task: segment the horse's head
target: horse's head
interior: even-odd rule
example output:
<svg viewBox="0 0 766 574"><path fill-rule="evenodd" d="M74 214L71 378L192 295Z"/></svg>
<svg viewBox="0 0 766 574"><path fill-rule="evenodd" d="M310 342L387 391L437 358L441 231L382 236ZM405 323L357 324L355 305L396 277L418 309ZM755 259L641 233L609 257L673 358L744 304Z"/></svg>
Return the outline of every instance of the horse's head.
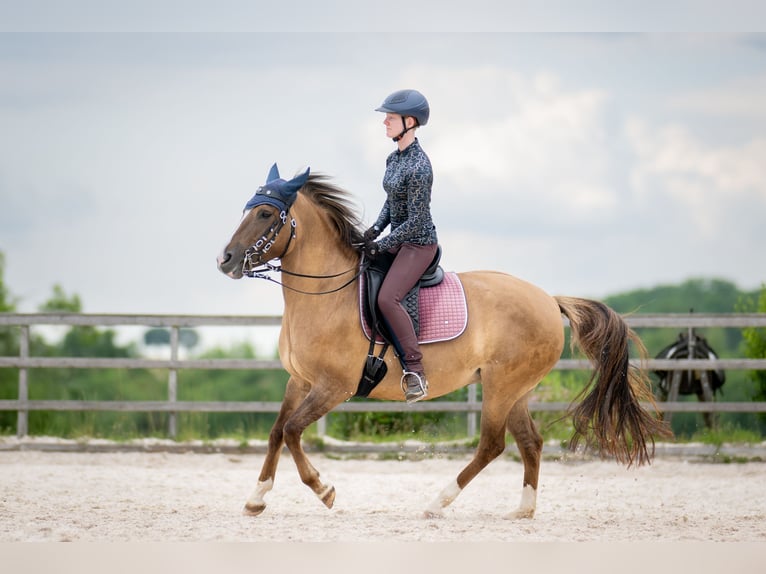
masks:
<svg viewBox="0 0 766 574"><path fill-rule="evenodd" d="M296 199L299 189L308 181L309 169L289 181L280 178L277 165L273 164L265 183L245 205L241 222L227 245L217 258L218 269L233 279L239 279L248 271L272 259L282 257L294 236L294 222L289 216L290 208Z"/></svg>

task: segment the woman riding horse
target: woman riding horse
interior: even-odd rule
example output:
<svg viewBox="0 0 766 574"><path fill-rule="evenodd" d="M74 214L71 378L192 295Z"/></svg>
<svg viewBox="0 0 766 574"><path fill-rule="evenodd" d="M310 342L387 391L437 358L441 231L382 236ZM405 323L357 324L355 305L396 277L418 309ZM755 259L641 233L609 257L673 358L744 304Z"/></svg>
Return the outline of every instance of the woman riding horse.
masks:
<svg viewBox="0 0 766 574"><path fill-rule="evenodd" d="M581 393L582 400L571 409L575 432L570 445L574 448L583 437L587 444L627 465L648 463L653 455L654 435L669 436L668 427L643 408L641 400L652 401L647 375L629 361L628 344L633 340L641 350L643 346L621 317L604 304L590 300L549 295L533 285L501 272L477 271L458 274L465 296L469 320L463 334L456 338L423 346L423 363L429 374L429 398L439 397L472 383L482 383L481 429L479 443L472 461L427 506L425 516L438 516L483 468L504 451L507 430L517 443L524 466L521 504L511 517L533 517L535 510L543 440L529 413L527 403L534 388L559 360L564 343L563 313L569 320L573 344L577 343L594 366L592 377ZM359 219L349 205L349 194L329 184L325 177L304 173L288 181L281 178L275 164L266 182L247 203L241 223L217 260L220 271L232 278L268 276L271 271L282 271L284 306L278 353L289 378L280 412L270 434L268 448L256 488L245 505L245 513L256 516L266 508L264 497L273 487L277 464L284 445L291 451L301 479L329 509L335 501L335 487L324 483L303 450L301 436L306 428L356 393L361 374L348 366L368 353L368 341L362 329L358 288L363 235ZM388 364L388 374L368 396L375 399L402 400L400 381Z"/></svg>
<svg viewBox="0 0 766 574"><path fill-rule="evenodd" d="M365 252L369 258L374 258L382 251L397 254L381 286L377 302L387 327L392 334L403 365L401 385L409 404L426 398L428 386L417 336L411 319L402 301L434 259L439 243L430 210L431 190L433 179L431 163L415 135L415 130L429 121L430 108L426 99L419 91L407 89L390 94L376 111L385 112L386 135L398 145L397 149L388 156L383 183L387 198L373 226L364 232ZM391 233L378 241L374 241L390 223Z"/></svg>

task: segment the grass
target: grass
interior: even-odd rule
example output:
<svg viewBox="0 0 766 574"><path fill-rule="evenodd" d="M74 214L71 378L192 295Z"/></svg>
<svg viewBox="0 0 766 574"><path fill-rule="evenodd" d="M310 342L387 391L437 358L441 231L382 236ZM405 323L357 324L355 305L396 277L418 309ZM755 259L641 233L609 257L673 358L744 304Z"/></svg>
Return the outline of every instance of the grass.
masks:
<svg viewBox="0 0 766 574"><path fill-rule="evenodd" d="M704 428L693 434L690 438L688 442L699 442L719 446L726 444L759 444L765 440L760 433L749 429L744 429L732 424L726 424L712 429Z"/></svg>

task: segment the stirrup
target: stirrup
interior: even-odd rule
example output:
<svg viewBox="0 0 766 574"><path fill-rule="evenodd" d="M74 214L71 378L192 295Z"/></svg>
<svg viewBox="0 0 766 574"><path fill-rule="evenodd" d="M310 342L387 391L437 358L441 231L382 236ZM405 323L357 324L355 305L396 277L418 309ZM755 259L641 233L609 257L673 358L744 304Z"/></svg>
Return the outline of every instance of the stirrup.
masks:
<svg viewBox="0 0 766 574"><path fill-rule="evenodd" d="M424 373L418 373L411 371L405 371L402 376L401 381L401 388L405 395L405 401L409 404L419 401L427 397L428 382L425 377Z"/></svg>

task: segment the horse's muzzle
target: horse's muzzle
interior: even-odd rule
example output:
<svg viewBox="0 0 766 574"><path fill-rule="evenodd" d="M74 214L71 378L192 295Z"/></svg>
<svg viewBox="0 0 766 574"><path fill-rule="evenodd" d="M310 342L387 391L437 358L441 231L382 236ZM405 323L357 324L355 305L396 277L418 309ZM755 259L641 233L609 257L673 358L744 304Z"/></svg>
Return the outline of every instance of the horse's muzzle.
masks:
<svg viewBox="0 0 766 574"><path fill-rule="evenodd" d="M218 269L224 274L234 279L241 279L243 276L241 259L239 262L230 251L224 251L216 257Z"/></svg>

